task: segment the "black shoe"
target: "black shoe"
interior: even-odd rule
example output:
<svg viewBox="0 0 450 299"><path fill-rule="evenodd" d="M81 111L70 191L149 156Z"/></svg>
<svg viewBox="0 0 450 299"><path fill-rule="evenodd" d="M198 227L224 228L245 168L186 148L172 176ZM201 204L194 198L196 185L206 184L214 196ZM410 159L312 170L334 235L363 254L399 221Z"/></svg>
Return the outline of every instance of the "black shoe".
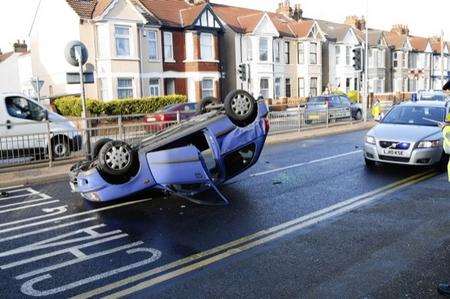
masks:
<svg viewBox="0 0 450 299"><path fill-rule="evenodd" d="M450 297L450 285L448 284L447 284L442 283L438 285L437 289L439 293L440 294L444 296Z"/></svg>

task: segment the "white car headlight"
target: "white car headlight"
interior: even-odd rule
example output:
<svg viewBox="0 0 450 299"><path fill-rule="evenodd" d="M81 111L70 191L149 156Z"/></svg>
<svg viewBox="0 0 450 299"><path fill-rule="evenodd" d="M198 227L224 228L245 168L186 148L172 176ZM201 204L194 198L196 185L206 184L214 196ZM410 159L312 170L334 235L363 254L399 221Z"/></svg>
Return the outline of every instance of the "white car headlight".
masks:
<svg viewBox="0 0 450 299"><path fill-rule="evenodd" d="M416 147L421 148L434 148L442 146L440 140L431 140L429 141L423 141L419 142L418 146Z"/></svg>
<svg viewBox="0 0 450 299"><path fill-rule="evenodd" d="M374 137L370 136L366 136L366 143L375 145L376 143L376 141Z"/></svg>

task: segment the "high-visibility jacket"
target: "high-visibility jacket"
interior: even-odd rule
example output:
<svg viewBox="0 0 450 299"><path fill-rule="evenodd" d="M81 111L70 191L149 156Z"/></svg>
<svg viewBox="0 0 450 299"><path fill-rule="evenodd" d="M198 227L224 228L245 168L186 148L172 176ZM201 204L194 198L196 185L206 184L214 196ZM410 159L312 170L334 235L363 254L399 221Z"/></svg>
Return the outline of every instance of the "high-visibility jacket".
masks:
<svg viewBox="0 0 450 299"><path fill-rule="evenodd" d="M446 125L443 129L442 134L443 132L443 137L444 141L443 145L445 153L449 155L450 155L450 125Z"/></svg>
<svg viewBox="0 0 450 299"><path fill-rule="evenodd" d="M373 105L371 112L373 117L375 118L373 119L379 119L379 117L381 113L381 107L380 103L375 103L377 104Z"/></svg>

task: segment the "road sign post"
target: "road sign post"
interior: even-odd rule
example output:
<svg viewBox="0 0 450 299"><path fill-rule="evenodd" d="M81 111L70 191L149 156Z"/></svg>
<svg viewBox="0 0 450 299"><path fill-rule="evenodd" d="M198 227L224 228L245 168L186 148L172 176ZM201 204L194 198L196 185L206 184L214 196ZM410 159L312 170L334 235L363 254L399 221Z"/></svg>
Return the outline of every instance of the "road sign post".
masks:
<svg viewBox="0 0 450 299"><path fill-rule="evenodd" d="M40 80L38 76L31 78L30 82L33 87L34 90L36 95L37 101L40 102L40 92L43 86L44 82L45 81Z"/></svg>

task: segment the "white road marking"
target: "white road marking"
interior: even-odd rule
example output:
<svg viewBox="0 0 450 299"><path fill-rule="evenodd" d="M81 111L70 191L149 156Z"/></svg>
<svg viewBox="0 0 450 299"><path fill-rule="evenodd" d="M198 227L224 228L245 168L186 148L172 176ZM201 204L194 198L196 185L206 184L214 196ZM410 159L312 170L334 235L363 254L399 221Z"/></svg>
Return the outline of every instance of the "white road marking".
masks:
<svg viewBox="0 0 450 299"><path fill-rule="evenodd" d="M0 191L11 189L19 188L25 186L23 185L18 185L14 186L4 187L0 188Z"/></svg>
<svg viewBox="0 0 450 299"><path fill-rule="evenodd" d="M0 210L0 214L1 214L14 211L21 210L38 206L46 205L49 204L59 202L59 200L53 200L51 201L30 205L25 206L21 207L13 208L4 210Z"/></svg>
<svg viewBox="0 0 450 299"><path fill-rule="evenodd" d="M8 207L18 206L30 203L32 203L46 200L51 199L51 197L43 194L41 197L41 198L25 201L19 202L12 204L0 205L0 212L2 211L1 209Z"/></svg>
<svg viewBox="0 0 450 299"><path fill-rule="evenodd" d="M341 214L361 206L403 188L435 176L436 172L426 172L409 177L377 189L341 202L323 209L281 224L271 228L260 231L256 233L208 250L153 269L121 280L76 296L73 298L88 298L97 296L104 293L147 278L155 275L193 262L196 263L149 280L123 291L111 295L111 298L117 298L129 294L194 270L215 262L219 260L280 237L306 227ZM210 259L201 260L212 255Z"/></svg>
<svg viewBox="0 0 450 299"><path fill-rule="evenodd" d="M52 278L51 274L47 274L40 276L36 277L24 283L21 288L21 292L26 295L37 297L47 296L52 295L59 293L87 284L124 272L152 263L159 259L161 256L161 252L155 249L149 248L135 248L127 250L127 254L133 254L143 252L147 252L152 254L151 257L141 261L109 271L98 274L81 280L64 285L59 287L48 290L43 290L43 291L34 289L34 284Z"/></svg>
<svg viewBox="0 0 450 299"><path fill-rule="evenodd" d="M8 237L2 238L0 239L0 243L3 242L21 238L28 236L50 231L55 230L62 228L87 222L96 220L99 218L95 217L91 217L91 218L82 219L77 221L70 222L68 223L55 226L42 229L29 232L15 235Z"/></svg>
<svg viewBox="0 0 450 299"><path fill-rule="evenodd" d="M49 213L49 214L31 217L30 218L22 219L6 223L4 223L0 224L0 227L10 226L15 225L21 223L33 221L40 219L58 215L67 212L67 207L69 206L65 205L67 206L62 206L51 208L45 208L41 210L45 213ZM30 227L38 225L37 223L33 223L31 224L25 225L18 227L12 227L14 228L0 230L0 233L8 232L9 231L13 231L22 228Z"/></svg>
<svg viewBox="0 0 450 299"><path fill-rule="evenodd" d="M249 177L255 177L269 174L299 167L312 164L326 161L334 159L352 155L355 154L362 153L362 150L359 150L355 151L349 152L342 154L340 154L323 158L305 162L300 163L291 165L284 167L279 168L261 172L249 175L251 176Z"/></svg>
<svg viewBox="0 0 450 299"><path fill-rule="evenodd" d="M20 189L12 190L8 191L9 194L13 194L18 193L22 191L28 191L28 193L21 194L17 195L10 196L0 197L0 201L4 201L17 198L26 197L39 194L43 194L31 188L22 188Z"/></svg>
<svg viewBox="0 0 450 299"><path fill-rule="evenodd" d="M20 226L10 228L6 229L0 230L0 234L12 231L14 231L26 228L63 220L77 217L117 208L147 202L152 200L150 197L149 199L145 199L127 202L124 202L119 204L113 205L91 210L86 211L72 214L50 219L45 220ZM4 226L8 226L22 222L28 222L33 218L28 218L30 219L25 219L7 223L3 224L0 224L0 227ZM40 218L45 218L49 215L37 216ZM67 212L67 206L57 208L65 208L64 212ZM39 219L36 216L33 220Z"/></svg>

